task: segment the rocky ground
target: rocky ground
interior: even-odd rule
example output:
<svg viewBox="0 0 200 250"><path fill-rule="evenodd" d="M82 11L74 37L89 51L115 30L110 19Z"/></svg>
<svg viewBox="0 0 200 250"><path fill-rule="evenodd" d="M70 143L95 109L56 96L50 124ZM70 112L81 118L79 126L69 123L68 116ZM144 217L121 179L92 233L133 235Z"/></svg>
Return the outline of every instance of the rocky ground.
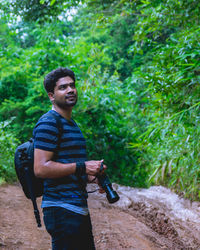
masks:
<svg viewBox="0 0 200 250"><path fill-rule="evenodd" d="M139 250L176 249L200 249L200 203L196 202L192 203L179 197L168 189L161 187L153 187L149 189L137 189L119 186L115 183L114 187L120 195L120 201L111 205L107 202L105 195L95 193L89 195L89 204L93 225L93 231L97 250L106 250L135 249ZM37 228L35 221L31 202L25 198L19 184L14 185L6 185L0 186L0 249L17 250L28 250L32 249L37 250L46 250L51 249L50 238L43 225L42 228ZM91 191L97 187L90 186ZM39 207L42 200L38 199Z"/></svg>

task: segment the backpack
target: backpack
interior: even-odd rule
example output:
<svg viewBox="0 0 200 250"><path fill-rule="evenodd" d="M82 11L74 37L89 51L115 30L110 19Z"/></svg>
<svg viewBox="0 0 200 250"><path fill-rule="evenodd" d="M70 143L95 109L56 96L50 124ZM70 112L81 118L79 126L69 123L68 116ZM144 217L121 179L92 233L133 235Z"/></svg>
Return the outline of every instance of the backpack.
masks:
<svg viewBox="0 0 200 250"><path fill-rule="evenodd" d="M29 141L26 142L18 146L15 152L15 158L14 156L16 174L21 185L24 193L26 197L32 201L35 216L38 227L41 227L41 223L39 211L37 205L36 198L42 196L43 192L43 179L39 178L35 176L33 166L34 168L34 139L30 137ZM53 113L49 113L48 112L48 116L51 116L56 119L56 122L59 130L58 143L59 145L62 132L62 126L60 118L55 114ZM47 116L47 114L46 113L43 117Z"/></svg>

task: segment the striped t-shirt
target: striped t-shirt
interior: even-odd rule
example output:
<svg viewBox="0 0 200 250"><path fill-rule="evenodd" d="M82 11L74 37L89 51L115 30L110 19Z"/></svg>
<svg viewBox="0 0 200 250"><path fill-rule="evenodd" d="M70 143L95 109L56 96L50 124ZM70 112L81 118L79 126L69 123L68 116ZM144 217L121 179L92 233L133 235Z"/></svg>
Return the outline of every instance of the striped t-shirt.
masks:
<svg viewBox="0 0 200 250"><path fill-rule="evenodd" d="M35 127L33 132L34 142L34 148L54 152L54 156L53 161L64 163L71 163L85 161L87 160L86 149L86 143L82 133L76 123L72 119L68 121L53 109L46 114L40 118ZM86 175L79 179L73 174L60 178L44 179L44 192L42 202L42 208L47 207L56 206L63 207L70 210L84 215L88 214L87 201L87 193L85 189L87 180L87 176ZM52 113L57 116L58 116L63 127L59 129L59 125L57 123L55 118L51 115Z"/></svg>

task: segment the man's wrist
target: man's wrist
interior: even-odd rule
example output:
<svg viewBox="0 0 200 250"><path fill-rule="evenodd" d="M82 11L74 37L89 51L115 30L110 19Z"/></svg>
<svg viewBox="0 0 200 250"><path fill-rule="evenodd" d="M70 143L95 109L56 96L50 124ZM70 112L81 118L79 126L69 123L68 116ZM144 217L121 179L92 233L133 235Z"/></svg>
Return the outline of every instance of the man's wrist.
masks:
<svg viewBox="0 0 200 250"><path fill-rule="evenodd" d="M85 162L77 162L76 165L75 175L78 177L82 176L86 174L86 167Z"/></svg>

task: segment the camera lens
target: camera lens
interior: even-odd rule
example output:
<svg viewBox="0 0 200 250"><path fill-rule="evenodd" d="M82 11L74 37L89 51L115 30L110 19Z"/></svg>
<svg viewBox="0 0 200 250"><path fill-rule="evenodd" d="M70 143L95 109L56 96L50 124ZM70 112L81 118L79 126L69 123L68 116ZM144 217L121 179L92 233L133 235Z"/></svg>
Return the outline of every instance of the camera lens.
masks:
<svg viewBox="0 0 200 250"><path fill-rule="evenodd" d="M106 194L108 195L106 195L109 202L110 203L114 203L118 201L119 200L119 196L118 196L117 192L112 189L112 186L106 185L106 191L107 189Z"/></svg>
<svg viewBox="0 0 200 250"><path fill-rule="evenodd" d="M102 174L97 176L99 183L105 191L106 193L107 198L109 202L109 203L113 203L119 200L120 197L119 196L116 191L113 190L112 185L107 175L106 174Z"/></svg>

